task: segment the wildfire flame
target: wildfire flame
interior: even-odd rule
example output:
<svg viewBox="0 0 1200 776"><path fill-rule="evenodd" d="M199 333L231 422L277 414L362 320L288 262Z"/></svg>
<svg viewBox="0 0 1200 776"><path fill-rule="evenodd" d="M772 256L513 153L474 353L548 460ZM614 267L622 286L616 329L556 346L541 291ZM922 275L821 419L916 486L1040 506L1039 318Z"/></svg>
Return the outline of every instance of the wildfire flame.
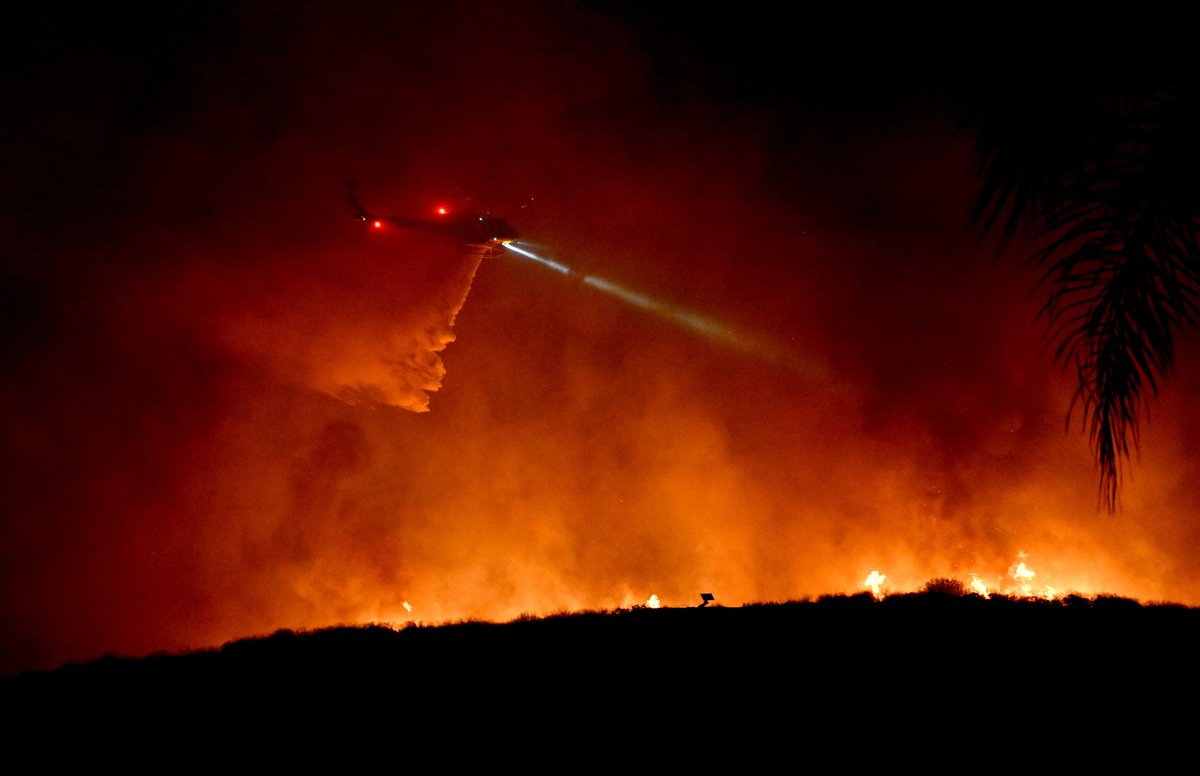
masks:
<svg viewBox="0 0 1200 776"><path fill-rule="evenodd" d="M661 608L661 604L660 600L656 594L651 594L649 598L645 603L645 607L654 609Z"/></svg>
<svg viewBox="0 0 1200 776"><path fill-rule="evenodd" d="M1023 594L1028 595L1032 593L1032 585L1028 582L1037 574L1027 567L1023 560L1010 569L1009 574L1013 579L1017 581L1019 589Z"/></svg>
<svg viewBox="0 0 1200 776"><path fill-rule="evenodd" d="M864 582L864 585L870 589L876 599L881 600L884 596L881 590L881 586L886 579L886 576L882 574L877 570L872 570Z"/></svg>
<svg viewBox="0 0 1200 776"><path fill-rule="evenodd" d="M1060 597L1059 589L1045 584L1040 591L1035 591L1032 581L1038 574L1026 563L1027 554L1023 551L1018 553L1017 559L1008 569L1005 575L994 585L990 585L977 573L971 572L970 581L963 589L989 599L992 593L1025 597L1038 597L1053 601ZM880 588L886 577L877 570L873 570L864 582L865 586L871 590L877 600L886 597ZM1005 579L1013 580L1010 584L1004 584Z"/></svg>
<svg viewBox="0 0 1200 776"><path fill-rule="evenodd" d="M1010 567L1008 574L1016 583L1016 592L1025 597L1037 596L1051 600L1058 597L1056 589L1048 585L1044 586L1040 593L1035 593L1032 581L1036 574L1026 563L1027 554L1023 551L1018 553L1017 563Z"/></svg>

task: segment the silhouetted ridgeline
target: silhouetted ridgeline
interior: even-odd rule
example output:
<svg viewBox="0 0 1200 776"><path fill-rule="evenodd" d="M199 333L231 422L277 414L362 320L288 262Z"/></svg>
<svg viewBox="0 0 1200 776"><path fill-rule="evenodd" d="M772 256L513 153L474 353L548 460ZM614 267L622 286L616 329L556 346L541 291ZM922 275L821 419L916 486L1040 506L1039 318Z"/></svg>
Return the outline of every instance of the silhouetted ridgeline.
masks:
<svg viewBox="0 0 1200 776"><path fill-rule="evenodd" d="M431 627L344 627L239 640L213 650L138 658L111 657L0 681L10 739L21 744L34 733L113 730L132 746L147 735L166 736L178 746L229 747L232 734L260 752L286 751L296 758L299 728L328 746L358 745L364 735L444 747L479 746L476 736L527 742L529 735L596 744L636 735L702 736L709 729L728 744L759 740L764 752L803 745L853 758L872 757L869 748L844 747L831 735L857 729L865 735L972 735L976 742L1020 730L1038 730L1074 764L1076 741L1104 739L1104 730L1121 729L1124 745L1137 744L1127 726L1165 730L1200 692L1200 609L1107 597L1041 601L925 592L876 600L867 594L741 607L636 609L530 618L502 624L477 622ZM1046 741L1024 738L1019 744L1038 751Z"/></svg>
<svg viewBox="0 0 1200 776"><path fill-rule="evenodd" d="M435 627L346 627L241 640L210 651L132 659L113 657L0 681L5 749L18 772L64 765L151 772L331 770L340 773L379 769L505 770L554 772L774 773L783 769L849 773L919 769L925 773L1054 768L1073 773L1133 756L1137 773L1173 773L1194 748L1200 610L1176 606L1143 606L1127 599L1028 601L927 592L875 601L867 594L771 605L583 613L497 624L467 623Z"/></svg>
<svg viewBox="0 0 1200 776"><path fill-rule="evenodd" d="M924 671L926 687L953 674L986 682L985 675L1069 674L1076 670L1101 669L1114 680L1174 672L1193 673L1200 653L1200 610L1171 604L1141 604L1128 598L1071 596L1058 601L921 592L875 600L868 594L822 597L820 601L705 608L621 609L616 612L564 614L495 624L485 622L393 628L378 626L339 627L303 632L286 631L226 644L219 649L137 658L115 657L7 678L0 686L8 698L30 693L161 692L248 692L301 681L314 691L353 692L357 682L435 691L439 688L521 685L529 690L553 691L561 682L608 687L607 682L723 680L802 678L816 686L838 672L839 682L882 681L886 684L906 684L905 675Z"/></svg>

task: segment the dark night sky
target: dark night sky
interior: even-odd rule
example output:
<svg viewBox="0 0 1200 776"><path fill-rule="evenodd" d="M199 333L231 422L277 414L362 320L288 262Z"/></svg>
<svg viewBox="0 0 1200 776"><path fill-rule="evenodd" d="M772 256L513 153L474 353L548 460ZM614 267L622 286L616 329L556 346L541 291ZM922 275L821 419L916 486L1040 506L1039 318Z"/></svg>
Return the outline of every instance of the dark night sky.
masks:
<svg viewBox="0 0 1200 776"><path fill-rule="evenodd" d="M627 606L654 595L681 606L710 590L726 604L856 591L873 568L902 590L945 575L1008 589L1021 551L1041 585L1200 604L1196 487L1200 383L1193 345L1181 353L1180 375L1156 406L1118 516L1100 514L1087 438L1062 424L1072 388L1045 350L1034 276L1014 252L1002 261L967 225L974 185L971 136L955 131L956 95L973 80L1003 73L995 57L1030 55L1051 33L996 43L950 38L915 19L883 19L870 31L830 17L789 24L754 3L735 20L680 3L413 3L151 5L40 4L5 23L0 206L4 522L0 526L0 671L211 644L279 628ZM405 214L464 197L505 216L542 255L723 324L715 339L513 256L485 260L477 270L444 239L421 233L366 234L344 206L348 177L371 208Z"/></svg>

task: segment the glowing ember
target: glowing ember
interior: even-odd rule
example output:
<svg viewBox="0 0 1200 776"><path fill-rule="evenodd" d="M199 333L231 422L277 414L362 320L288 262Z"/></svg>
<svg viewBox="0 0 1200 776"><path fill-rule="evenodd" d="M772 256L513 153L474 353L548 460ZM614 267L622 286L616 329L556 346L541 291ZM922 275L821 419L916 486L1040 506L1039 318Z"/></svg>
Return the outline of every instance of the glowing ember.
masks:
<svg viewBox="0 0 1200 776"><path fill-rule="evenodd" d="M872 570L863 584L871 590L875 598L880 600L884 597L881 591L881 586L887 577L876 570Z"/></svg>
<svg viewBox="0 0 1200 776"><path fill-rule="evenodd" d="M656 594L651 594L651 595L645 604L646 607L656 609L661 607L661 602Z"/></svg>
<svg viewBox="0 0 1200 776"><path fill-rule="evenodd" d="M405 610L410 613L412 612L412 607L407 601L403 601L402 605Z"/></svg>

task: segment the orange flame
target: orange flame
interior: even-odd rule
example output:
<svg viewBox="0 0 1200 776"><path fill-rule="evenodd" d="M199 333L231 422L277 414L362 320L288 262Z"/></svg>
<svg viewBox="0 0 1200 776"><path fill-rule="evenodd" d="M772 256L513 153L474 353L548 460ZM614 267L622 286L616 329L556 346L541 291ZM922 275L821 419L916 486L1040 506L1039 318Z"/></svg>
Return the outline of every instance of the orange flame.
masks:
<svg viewBox="0 0 1200 776"><path fill-rule="evenodd" d="M886 579L886 576L882 574L877 570L872 570L863 583L866 587L870 589L877 600L881 600L884 596L881 590L881 586Z"/></svg>

